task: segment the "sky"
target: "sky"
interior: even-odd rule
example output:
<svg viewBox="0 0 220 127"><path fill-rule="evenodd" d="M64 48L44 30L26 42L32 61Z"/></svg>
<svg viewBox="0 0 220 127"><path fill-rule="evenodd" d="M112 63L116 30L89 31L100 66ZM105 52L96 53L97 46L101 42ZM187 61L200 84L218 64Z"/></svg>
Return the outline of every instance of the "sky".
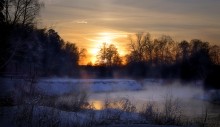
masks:
<svg viewBox="0 0 220 127"><path fill-rule="evenodd" d="M42 9L40 17L41 19L40 25L43 27L55 29L65 41L76 43L79 48L87 48L87 59L80 64L85 64L90 61L94 63L95 61L96 55L103 42L115 44L120 54L125 55L128 51L128 42L129 44L128 36L140 32L149 32L154 39L162 35L169 35L176 41L196 39L200 39L215 44L220 44L220 0L42 0L46 6Z"/></svg>

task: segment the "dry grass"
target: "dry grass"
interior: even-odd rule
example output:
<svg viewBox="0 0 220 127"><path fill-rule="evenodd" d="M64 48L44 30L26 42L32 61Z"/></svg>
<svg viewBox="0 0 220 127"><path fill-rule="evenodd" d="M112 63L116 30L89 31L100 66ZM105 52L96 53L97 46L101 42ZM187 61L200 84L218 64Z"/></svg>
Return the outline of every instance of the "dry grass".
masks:
<svg viewBox="0 0 220 127"><path fill-rule="evenodd" d="M151 102L144 106L143 107L142 111L140 113L146 120L156 124L163 125L182 125L183 123L183 115L182 111L181 102L178 98L174 98L172 95L168 94L167 94L164 99L166 101L164 101L162 109L160 111L159 108L155 105L157 104L151 103Z"/></svg>
<svg viewBox="0 0 220 127"><path fill-rule="evenodd" d="M68 94L67 94L60 96L55 99L55 104L54 106L59 109L67 111L71 111L75 112L83 110L92 108L93 107L89 104L88 99L88 97L86 93L87 92L76 92Z"/></svg>
<svg viewBox="0 0 220 127"><path fill-rule="evenodd" d="M129 99L125 98L118 98L120 99L113 100L107 99L105 100L99 120L99 124L103 124L120 123L126 123L130 120L128 119L123 119L123 116L126 112L126 115L131 115L132 113L136 113L136 107Z"/></svg>
<svg viewBox="0 0 220 127"><path fill-rule="evenodd" d="M208 108L206 107L201 116L194 119L193 125L194 124L200 127L220 127L220 115L216 116L212 116L208 111Z"/></svg>

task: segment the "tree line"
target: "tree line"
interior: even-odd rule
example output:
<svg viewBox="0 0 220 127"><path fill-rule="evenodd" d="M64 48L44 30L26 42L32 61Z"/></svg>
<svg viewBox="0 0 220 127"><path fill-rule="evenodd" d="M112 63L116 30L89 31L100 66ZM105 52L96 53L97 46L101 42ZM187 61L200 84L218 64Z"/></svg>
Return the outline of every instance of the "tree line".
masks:
<svg viewBox="0 0 220 127"><path fill-rule="evenodd" d="M101 69L99 71L103 73L99 75L112 76L115 71L119 71L120 75L124 75L132 77L141 78L171 78L180 79L184 81L204 80L207 86L213 85L212 86L220 88L219 84L220 84L218 77L220 74L220 47L217 45L213 45L208 42L197 39L193 39L189 42L185 40L178 42L174 41L170 36L166 35L153 39L152 38L150 33L137 33L137 34L129 36L129 53L125 57L126 64L122 65L122 58L119 54L116 47L112 44L108 46L104 43L99 52L97 56L97 62ZM114 56L116 56L117 60L114 60Z"/></svg>
<svg viewBox="0 0 220 127"><path fill-rule="evenodd" d="M80 56L84 55L85 50L81 50L73 43L64 41L55 30L51 29L41 29L37 28L37 18L43 5L39 0L1 0L0 3L0 66L0 72L17 72L23 74L37 73L42 76L61 75L77 75L78 71L77 68Z"/></svg>
<svg viewBox="0 0 220 127"><path fill-rule="evenodd" d="M206 77L207 71L209 71L211 66L218 65L220 64L220 47L216 45L211 45L209 42L205 42L198 39L194 39L189 42L185 40L179 42L175 42L170 36L164 35L160 37L155 39L151 39L151 35L148 33L146 34L142 33L137 33L134 38L130 37L130 48L131 52L127 56L127 64L133 66L136 64L140 64L140 66L145 66L149 68L154 68L153 71L160 70L161 72L161 76L164 77L170 76L175 77L176 74L168 74L173 68L176 73L180 73L181 78L192 78L197 79ZM142 72L144 74L148 72ZM167 70L165 69L171 67ZM163 76L163 71L165 73Z"/></svg>

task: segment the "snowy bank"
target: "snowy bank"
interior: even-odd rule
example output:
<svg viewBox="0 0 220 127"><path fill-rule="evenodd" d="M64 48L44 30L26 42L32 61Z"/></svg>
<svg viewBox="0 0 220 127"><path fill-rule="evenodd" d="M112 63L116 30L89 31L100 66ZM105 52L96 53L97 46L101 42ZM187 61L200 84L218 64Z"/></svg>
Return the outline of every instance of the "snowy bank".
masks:
<svg viewBox="0 0 220 127"><path fill-rule="evenodd" d="M71 92L78 91L98 92L105 92L124 91L130 91L141 90L142 88L142 86L134 80L122 79L59 79L55 78L57 79L40 79L37 85L39 89L43 92L47 94L54 94L58 95Z"/></svg>

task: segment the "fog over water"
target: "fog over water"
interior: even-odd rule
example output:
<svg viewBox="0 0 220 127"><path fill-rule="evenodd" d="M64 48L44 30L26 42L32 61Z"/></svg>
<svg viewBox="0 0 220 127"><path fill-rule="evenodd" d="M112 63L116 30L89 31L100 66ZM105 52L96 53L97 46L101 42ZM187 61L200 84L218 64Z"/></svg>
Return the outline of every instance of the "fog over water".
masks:
<svg viewBox="0 0 220 127"><path fill-rule="evenodd" d="M186 84L184 85L179 82L168 82L170 83L160 82L156 81L157 82L145 82L141 85L143 85L143 89L142 90L134 91L124 91L110 92L94 93L90 93L89 97L91 102L94 102L95 107L99 109L103 103L106 99L115 100L121 97L125 97L130 99L134 104L136 104L138 110L141 110L142 106L150 102L155 104L160 110L164 104L167 95L168 96L172 96L174 100L178 98L182 108L183 108L184 112L184 114L191 116L196 115L198 115L204 112L207 107L209 111L209 112L216 113L220 113L220 110L216 111L216 110L211 108L215 108L215 106L205 101L204 102L205 96L205 94L202 85L197 83L197 85L193 84ZM217 105L216 108L218 107Z"/></svg>
<svg viewBox="0 0 220 127"><path fill-rule="evenodd" d="M208 101L207 92L204 90L202 81L197 81L190 83L183 83L177 80L148 79L141 80L137 81L138 80L124 79L83 79L79 80L75 79L51 79L47 80L43 80L39 82L40 86L42 90L48 93L57 94L56 90L61 94L67 92L72 92L78 90L86 91L88 94L89 102L93 103L95 108L98 110L102 109L104 103L107 99L113 101L122 98L127 98L133 102L137 106L137 110L141 110L144 104L150 103L154 103L159 110L164 106L165 100L167 96L172 96L172 100L178 99L181 107L185 115L190 116L197 116L203 114L207 108L209 114L217 115L220 114L220 108L218 105L212 104Z"/></svg>
<svg viewBox="0 0 220 127"><path fill-rule="evenodd" d="M148 79L143 80L123 79L80 79L58 78L53 78L49 79L40 79L38 82L37 87L39 91L45 94L52 95L56 95L61 96L66 93L73 93L79 91L87 92L88 96L89 102L94 104L94 107L98 110L102 109L103 105L107 99L113 101L121 98L125 98L129 99L132 103L136 105L138 111L142 109L144 104L151 103L155 104L155 105L160 111L164 105L167 96L172 96L172 99L178 99L184 115L191 116L199 116L204 113L207 108L208 113L215 116L220 114L220 106L209 102L208 94L210 91L204 90L202 81L198 81L190 83L182 83L176 80ZM16 80L7 80L7 85L2 88L7 93L14 89L13 82L19 82Z"/></svg>

